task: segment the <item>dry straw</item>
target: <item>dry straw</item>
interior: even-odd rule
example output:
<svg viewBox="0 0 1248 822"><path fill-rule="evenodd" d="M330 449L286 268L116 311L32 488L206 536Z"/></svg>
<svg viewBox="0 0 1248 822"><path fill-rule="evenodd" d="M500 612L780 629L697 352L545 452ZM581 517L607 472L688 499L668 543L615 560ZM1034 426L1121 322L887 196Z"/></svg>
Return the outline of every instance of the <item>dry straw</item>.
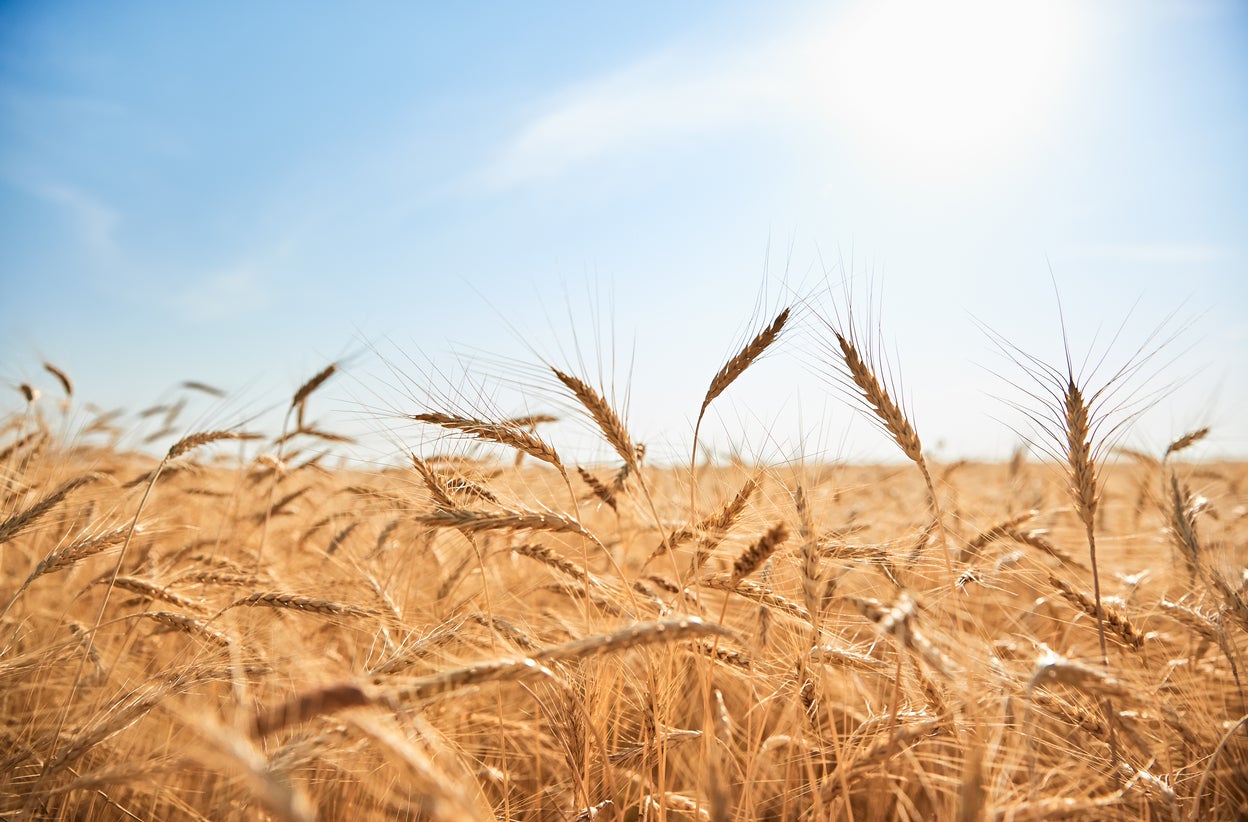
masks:
<svg viewBox="0 0 1248 822"><path fill-rule="evenodd" d="M341 684L310 690L279 706L257 714L252 725L253 734L261 737L277 732L287 727L349 708L374 704L389 705L401 702L418 702L468 687L500 680L514 681L540 674L553 676L545 664L623 651L656 643L674 642L704 636L736 637L734 632L692 617L631 625L611 633L596 635L541 649L527 657L498 659L457 668L410 681L404 685L387 689L377 689L350 683Z"/></svg>

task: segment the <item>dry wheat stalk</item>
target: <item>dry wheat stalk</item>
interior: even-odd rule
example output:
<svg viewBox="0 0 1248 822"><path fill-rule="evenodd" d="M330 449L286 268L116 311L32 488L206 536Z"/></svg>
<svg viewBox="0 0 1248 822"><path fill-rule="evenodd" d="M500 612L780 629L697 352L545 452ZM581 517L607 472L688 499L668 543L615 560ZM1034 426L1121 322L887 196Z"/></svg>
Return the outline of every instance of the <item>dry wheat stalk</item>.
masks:
<svg viewBox="0 0 1248 822"><path fill-rule="evenodd" d="M790 316L791 308L785 308L775 317L771 323L755 335L739 352L729 359L712 380L704 397L695 423L690 464L691 490L691 501L690 505L691 517L696 513L697 506L696 495L697 488L696 473L696 463L700 428L710 404L730 386L761 356L777 341Z"/></svg>
<svg viewBox="0 0 1248 822"><path fill-rule="evenodd" d="M1030 509L1007 519L980 533L967 544L959 559L964 563L972 561L982 548L993 542L1009 536L1012 533L1017 532L1018 527L1039 515L1040 511L1036 509Z"/></svg>
<svg viewBox="0 0 1248 822"><path fill-rule="evenodd" d="M552 371L560 382L570 391L598 426L603 436L630 469L635 472L640 470L638 451L622 421L605 398L582 380L552 367Z"/></svg>
<svg viewBox="0 0 1248 822"><path fill-rule="evenodd" d="M961 667L932 643L918 627L918 604L909 592L903 590L893 605L889 606L872 599L851 597L851 601L863 615L872 621L881 633L894 637L903 648L912 651L932 668L947 678L952 678L961 674Z"/></svg>
<svg viewBox="0 0 1248 822"><path fill-rule="evenodd" d="M1167 530L1176 549L1183 560L1188 572L1189 582L1193 582L1201 573L1201 546L1197 531L1197 512L1190 491L1179 483L1177 476L1171 471L1170 478L1169 512L1170 526Z"/></svg>
<svg viewBox="0 0 1248 822"><path fill-rule="evenodd" d="M554 448L540 437L522 427L441 413L432 412L412 415L410 419L463 433L480 440L499 444L514 448L521 452L555 467L562 475L566 476L566 471L562 462Z"/></svg>
<svg viewBox="0 0 1248 822"><path fill-rule="evenodd" d="M787 525L781 522L773 526L757 541L739 555L734 562L729 582L729 586L734 586L742 579L750 575L771 556L788 537Z"/></svg>
<svg viewBox="0 0 1248 822"><path fill-rule="evenodd" d="M738 492L716 512L706 517L691 527L682 528L668 535L666 542L656 547L647 558L646 564L664 554L669 547L673 550L694 537L701 535L703 542L698 552L702 559L696 558L690 576L698 570L709 554L731 529L744 511L749 500L760 484L759 477L755 475L750 477Z"/></svg>
<svg viewBox="0 0 1248 822"><path fill-rule="evenodd" d="M1171 442L1164 453L1162 460L1163 462L1167 461L1172 454L1182 451L1203 439L1210 433L1210 427L1203 427L1194 431L1185 434Z"/></svg>
<svg viewBox="0 0 1248 822"><path fill-rule="evenodd" d="M216 398L223 398L227 395L224 390L203 382L191 380L181 382L181 387L188 390L200 392Z"/></svg>
<svg viewBox="0 0 1248 822"><path fill-rule="evenodd" d="M262 737L292 725L348 708L377 703L417 702L467 687L493 681L522 679L535 675L553 676L544 664L621 651L654 643L679 641L700 636L714 635L735 638L734 632L692 617L635 624L608 634L597 635L542 649L527 657L498 659L457 668L413 680L402 686L378 691L348 683L315 689L255 716L252 727L254 735Z"/></svg>
<svg viewBox="0 0 1248 822"><path fill-rule="evenodd" d="M1146 636L1130 619L1121 607L1102 602L1100 610L1103 615L1105 626L1114 632L1128 647L1138 651L1143 647ZM1088 615L1096 618L1098 611L1095 601L1076 589L1069 583L1051 574L1048 581L1066 600Z"/></svg>
<svg viewBox="0 0 1248 822"><path fill-rule="evenodd" d="M174 443L169 449L165 459L171 461L191 451L212 443L225 440L244 441L262 439L259 434L225 430L217 430L196 433L185 437Z"/></svg>
<svg viewBox="0 0 1248 822"><path fill-rule="evenodd" d="M529 543L516 546L512 546L512 550L516 553L542 563L548 566L578 582L586 583L601 589L608 588L591 573L560 556L546 546L535 543Z"/></svg>
<svg viewBox="0 0 1248 822"><path fill-rule="evenodd" d="M734 584L728 574L716 574L699 579L697 584L703 587L731 592L756 602L776 609L788 615L812 624L812 615L799 604L774 593L769 587L749 580L738 580Z"/></svg>
<svg viewBox="0 0 1248 822"><path fill-rule="evenodd" d="M28 508L13 515L0 524L0 544L7 542L32 527L36 522L64 500L69 494L79 488L105 479L105 474L90 472L72 478Z"/></svg>
<svg viewBox="0 0 1248 822"><path fill-rule="evenodd" d="M51 553L38 564L19 589L17 594L21 593L35 580L41 576L67 569L88 558L114 547L122 541L130 529L126 526L92 536L83 537L64 547ZM143 530L136 526L135 531Z"/></svg>
<svg viewBox="0 0 1248 822"><path fill-rule="evenodd" d="M432 468L427 461L411 453L412 465L420 476L423 483L433 499L434 503L441 508L449 510L457 507L451 496L451 492L446 479Z"/></svg>
<svg viewBox="0 0 1248 822"><path fill-rule="evenodd" d="M338 367L338 363L331 363L300 386L294 394L287 414L291 410L297 410L297 427L302 427L303 423L304 410L308 397L319 388L336 372Z"/></svg>
<svg viewBox="0 0 1248 822"><path fill-rule="evenodd" d="M64 392L67 398L72 397L73 393L73 386L72 382L66 373L61 369L45 361L43 364L44 369L55 377L61 385Z"/></svg>
<svg viewBox="0 0 1248 822"><path fill-rule="evenodd" d="M772 322L756 335L735 355L725 364L712 380L700 408L699 422L710 404L719 396L770 347L776 342L789 318L792 309L786 307L774 318Z"/></svg>
<svg viewBox="0 0 1248 822"><path fill-rule="evenodd" d="M112 587L120 588L150 599L158 599L192 611L203 612L203 605L189 598L167 589L167 587L153 580L130 576L115 576L110 572L96 580L94 584L108 584Z"/></svg>
<svg viewBox="0 0 1248 822"><path fill-rule="evenodd" d="M1172 618L1200 636L1203 641L1219 644L1222 631L1220 620L1199 610L1180 603L1172 602L1163 598L1157 605Z"/></svg>
<svg viewBox="0 0 1248 822"><path fill-rule="evenodd" d="M206 570L190 570L177 575L170 584L186 583L201 585L219 585L229 587L246 587L255 585L261 579L257 575L246 573L237 573L221 570L208 569Z"/></svg>
<svg viewBox="0 0 1248 822"><path fill-rule="evenodd" d="M1091 695L1128 698L1141 698L1127 685L1104 672L1065 657L1043 646L1034 668L1026 690L1029 695L1039 686L1057 683L1075 687Z"/></svg>
<svg viewBox="0 0 1248 822"><path fill-rule="evenodd" d="M240 607L264 607L294 610L333 616L370 617L379 615L376 610L328 600L313 598L278 592L259 592L235 600L222 611Z"/></svg>
<svg viewBox="0 0 1248 822"><path fill-rule="evenodd" d="M356 519L349 523L337 532L332 538L326 549L326 555L333 555L351 533L355 530L362 524L361 520Z"/></svg>
<svg viewBox="0 0 1248 822"><path fill-rule="evenodd" d="M201 636L223 647L230 647L234 642L223 633L188 615L164 611L158 612L144 612L137 615L172 627L176 629L192 635Z"/></svg>
<svg viewBox="0 0 1248 822"><path fill-rule="evenodd" d="M1047 531L1043 529L1035 529L1025 532L1014 529L1008 529L1002 536L1010 539L1018 544L1036 548L1056 559L1064 565L1086 571L1088 567L1061 548L1055 545L1046 538Z"/></svg>
<svg viewBox="0 0 1248 822"><path fill-rule="evenodd" d="M880 672L890 668L885 662L870 656L845 649L827 645L812 647L810 653L811 658L816 661L848 666L870 671Z"/></svg>
<svg viewBox="0 0 1248 822"><path fill-rule="evenodd" d="M894 399L878 378L868 359L864 357L856 340L855 331L851 327L847 337L836 329L830 329L836 338L849 378L858 390L858 397L872 413L907 458L921 467L929 486L930 482L919 436L902 408Z"/></svg>
<svg viewBox="0 0 1248 822"><path fill-rule="evenodd" d="M568 516L549 511L535 511L507 508L501 508L495 511L484 511L457 508L453 510L440 510L416 517L416 521L435 528L453 528L465 534L473 534L490 531L543 531L559 533L573 533L583 536L599 547L603 547L598 538L578 521Z"/></svg>
<svg viewBox="0 0 1248 822"><path fill-rule="evenodd" d="M499 616L475 613L470 614L468 618L477 623L494 631L504 637L523 651L537 651L541 649L541 645L509 621Z"/></svg>
<svg viewBox="0 0 1248 822"><path fill-rule="evenodd" d="M581 466L577 466L577 470L580 477L590 488L594 496L604 503L614 511L618 513L618 505L615 491L609 486L603 483Z"/></svg>

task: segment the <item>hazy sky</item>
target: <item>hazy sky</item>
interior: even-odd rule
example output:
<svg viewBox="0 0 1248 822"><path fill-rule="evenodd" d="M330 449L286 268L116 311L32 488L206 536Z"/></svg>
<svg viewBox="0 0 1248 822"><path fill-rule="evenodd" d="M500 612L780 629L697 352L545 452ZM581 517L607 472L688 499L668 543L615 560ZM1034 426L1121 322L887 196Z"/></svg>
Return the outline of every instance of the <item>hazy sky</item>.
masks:
<svg viewBox="0 0 1248 822"><path fill-rule="evenodd" d="M860 459L892 453L822 379L821 350L847 274L876 290L883 338L925 441L941 457L1005 455L1013 447L1017 369L997 354L980 324L1058 365L1062 336L1050 268L1058 284L1074 351L1108 351L1107 374L1168 316L1178 338L1150 363L1164 392L1128 441L1150 450L1199 425L1214 426L1204 455L1248 453L1248 5L1230 2L1060 3L545 3L413 4L12 2L0 5L0 380L55 387L40 365L45 357L71 373L83 400L137 410L191 378L231 389L234 399L201 412L219 426L287 400L294 387L329 361L350 354L346 373L327 386L316 410L323 424L389 426L377 413L418 411L416 399L456 390L510 413L543 410L554 398L539 369L516 370L510 358L581 368L612 383L637 437L662 453L687 453L693 419L710 378L747 335L783 304L819 293L783 346L716 403L705 429L719 455L734 448L769 461L805 453ZM495 380L515 375L533 390L526 402ZM448 353L476 359L466 381ZM5 388L4 407L21 408L18 392Z"/></svg>

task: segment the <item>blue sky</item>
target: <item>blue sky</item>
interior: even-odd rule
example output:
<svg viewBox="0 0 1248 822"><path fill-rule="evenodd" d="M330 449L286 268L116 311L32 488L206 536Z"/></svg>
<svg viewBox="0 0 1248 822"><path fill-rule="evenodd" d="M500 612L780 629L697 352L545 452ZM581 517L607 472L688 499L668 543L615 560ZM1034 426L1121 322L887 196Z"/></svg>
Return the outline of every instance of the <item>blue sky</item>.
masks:
<svg viewBox="0 0 1248 822"><path fill-rule="evenodd" d="M1248 454L1248 254L1248 10L1236 3L891 3L370 4L5 3L0 14L0 381L49 383L39 364L47 358L75 376L82 400L136 409L190 378L233 390L234 400L201 413L221 425L276 404L327 361L350 354L350 366L321 399L325 424L388 426L369 419L451 390L481 391L504 413L538 409L553 398L535 371L512 368L511 358L577 366L612 383L638 436L670 454L687 452L693 418L709 379L764 314L826 279L839 296L844 273L881 292L882 332L925 440L941 456L1002 456L1016 443L1007 377L1016 377L978 326L981 321L1027 350L1057 362L1062 338L1049 268L1058 282L1074 350L1101 349L1126 319L1108 360L1122 359L1173 310L1179 337L1157 360L1156 386L1182 382L1143 417L1129 442L1149 449L1202 424L1215 428L1204 454ZM784 346L716 403L706 430L720 454L734 448L761 458L889 456L888 448L820 380L818 317L833 310L815 305ZM452 350L474 352L484 376L463 383ZM532 389L527 400L513 394L515 375Z"/></svg>

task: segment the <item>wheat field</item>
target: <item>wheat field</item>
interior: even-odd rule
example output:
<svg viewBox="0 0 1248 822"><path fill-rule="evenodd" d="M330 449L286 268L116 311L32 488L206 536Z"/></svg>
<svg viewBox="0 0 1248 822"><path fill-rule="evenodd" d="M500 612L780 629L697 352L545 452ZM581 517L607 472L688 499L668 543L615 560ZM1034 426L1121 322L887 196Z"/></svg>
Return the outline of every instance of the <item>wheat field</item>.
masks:
<svg viewBox="0 0 1248 822"><path fill-rule="evenodd" d="M336 462L351 444L304 413L340 369L332 364L293 391L283 431L187 429L177 404L84 418L69 374L49 364L44 396L25 383L0 442L0 815L7 819L825 820L1230 819L1248 816L1248 715L1240 669L1248 634L1248 468L1241 462L1184 461L1206 430L1180 431L1160 454L1121 448L1105 387L1068 369L1017 356L1031 382L1037 447L999 464L935 461L865 333L849 319L818 324L821 357L839 387L898 449L898 464L856 465L811 459L780 465L723 464L692 452L684 465L651 465L608 395L581 375L550 367L545 375L599 434L611 460L582 465L562 455L544 416L506 419L449 408L411 408L409 422L443 434L444 449L400 454L388 468ZM698 418L791 329L787 309L767 321L711 379ZM145 425L180 437L158 458L120 435Z"/></svg>

